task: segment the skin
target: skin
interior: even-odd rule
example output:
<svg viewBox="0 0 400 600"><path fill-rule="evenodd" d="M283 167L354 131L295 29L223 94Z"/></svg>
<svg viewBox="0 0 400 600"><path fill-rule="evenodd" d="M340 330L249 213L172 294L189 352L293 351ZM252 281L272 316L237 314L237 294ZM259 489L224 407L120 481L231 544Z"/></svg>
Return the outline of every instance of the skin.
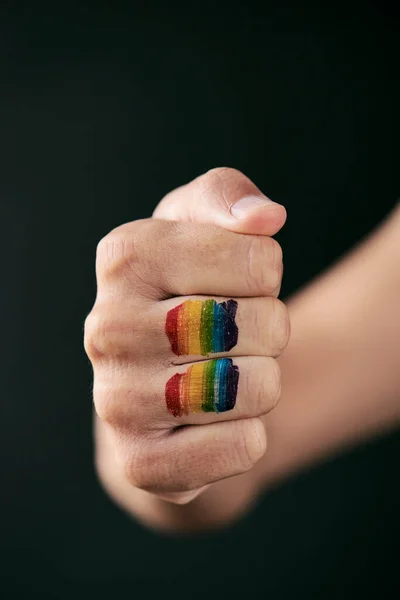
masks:
<svg viewBox="0 0 400 600"><path fill-rule="evenodd" d="M99 243L97 258L98 295L85 325L85 347L93 366L97 473L106 490L119 505L148 526L172 532L201 531L229 524L249 509L266 488L294 472L362 440L397 427L400 421L400 354L397 347L400 336L400 211L398 207L360 246L284 304L278 298L282 273L282 253L277 243L270 238L283 226L287 214L282 206L267 201L250 180L234 169L215 169L166 196L156 210L153 219L128 224L114 230ZM230 352L212 357L231 356L241 371L236 408L220 415L206 413L176 417L167 412L163 398L164 382L173 374L201 357L174 356L163 331L166 311L188 298L235 298L238 302L239 343ZM238 199L256 196L258 202L238 212L231 208Z"/></svg>

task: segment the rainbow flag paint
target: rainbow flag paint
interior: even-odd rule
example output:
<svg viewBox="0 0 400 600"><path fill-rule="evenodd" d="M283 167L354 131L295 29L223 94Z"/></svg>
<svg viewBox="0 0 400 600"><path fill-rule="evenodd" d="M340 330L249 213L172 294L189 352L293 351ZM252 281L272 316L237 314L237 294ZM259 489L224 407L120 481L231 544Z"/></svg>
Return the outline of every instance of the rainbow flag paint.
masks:
<svg viewBox="0 0 400 600"><path fill-rule="evenodd" d="M191 413L210 412L224 412L235 408L239 377L239 369L229 357L196 363L190 366L185 373L177 373L170 378L166 384L165 392L167 408L176 417Z"/></svg>
<svg viewBox="0 0 400 600"><path fill-rule="evenodd" d="M203 300L187 300L169 311L166 320L165 331L170 341L172 351L177 355L200 355L207 356L211 353L228 352L238 343L238 328L235 321L237 302L233 299L219 303L212 299Z"/></svg>

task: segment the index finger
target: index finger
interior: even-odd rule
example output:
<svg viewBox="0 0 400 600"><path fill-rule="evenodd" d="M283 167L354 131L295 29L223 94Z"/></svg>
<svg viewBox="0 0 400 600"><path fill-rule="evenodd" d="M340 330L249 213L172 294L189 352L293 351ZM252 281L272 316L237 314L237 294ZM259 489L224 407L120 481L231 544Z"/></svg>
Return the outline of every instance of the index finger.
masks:
<svg viewBox="0 0 400 600"><path fill-rule="evenodd" d="M282 250L278 243L271 237L234 233L213 225L147 219L120 226L107 235L98 245L96 268L99 287L111 284L114 290L116 285L122 294L130 294L135 292L141 296L159 300L174 296L198 294L246 297L278 295L282 275Z"/></svg>

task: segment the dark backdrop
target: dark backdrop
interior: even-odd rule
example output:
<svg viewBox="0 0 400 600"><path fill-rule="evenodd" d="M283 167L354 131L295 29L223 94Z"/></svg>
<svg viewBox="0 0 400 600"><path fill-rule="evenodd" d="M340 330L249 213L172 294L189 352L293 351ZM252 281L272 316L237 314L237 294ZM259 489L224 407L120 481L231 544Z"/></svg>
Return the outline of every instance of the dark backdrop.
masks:
<svg viewBox="0 0 400 600"><path fill-rule="evenodd" d="M205 3L193 9L153 3L140 9L121 3L55 3L44 9L36 3L0 4L0 146L1 265L0 546L0 584L16 593L39 585L57 598L77 591L90 597L118 591L144 597L175 594L187 597L356 598L359 590L394 590L397 579L400 492L398 482L399 434L371 443L285 483L267 495L255 511L233 529L199 540L173 540L148 532L117 509L100 489L93 472L91 426L91 370L82 348L83 322L95 299L94 260L96 242L117 224L149 215L164 193L214 166L229 165L245 171L269 196L288 207L288 222L279 238L285 253L284 297L292 293L360 239L392 208L399 193L398 162L398 14L387 2L352 1L346 3L274 2L258 6L247 1L220 7Z"/></svg>

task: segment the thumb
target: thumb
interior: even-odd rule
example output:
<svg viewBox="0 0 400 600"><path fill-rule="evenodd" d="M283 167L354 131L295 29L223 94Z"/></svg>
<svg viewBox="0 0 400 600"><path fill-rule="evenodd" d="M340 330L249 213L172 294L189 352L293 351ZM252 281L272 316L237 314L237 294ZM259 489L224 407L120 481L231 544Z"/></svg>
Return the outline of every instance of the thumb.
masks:
<svg viewBox="0 0 400 600"><path fill-rule="evenodd" d="M238 170L226 167L212 169L189 183L178 188L166 195L157 206L153 214L154 218L209 223L240 233L266 235L274 235L281 229L286 220L286 209L280 204L273 202L263 194L251 180Z"/></svg>

